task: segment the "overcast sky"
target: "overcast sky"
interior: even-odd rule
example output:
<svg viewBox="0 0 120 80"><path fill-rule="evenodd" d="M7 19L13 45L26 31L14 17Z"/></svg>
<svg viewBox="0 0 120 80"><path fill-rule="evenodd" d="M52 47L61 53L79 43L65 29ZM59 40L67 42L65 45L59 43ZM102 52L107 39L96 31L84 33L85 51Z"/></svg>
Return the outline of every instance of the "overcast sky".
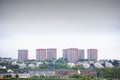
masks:
<svg viewBox="0 0 120 80"><path fill-rule="evenodd" d="M29 51L29 58L31 59L35 59L35 54L36 54L35 50L38 48L57 48L58 50L58 57L62 57L62 49L67 48L77 48L81 49L96 48L98 49L98 58L101 59L120 59L120 0L38 0L7 0L0 0L0 57L6 57L17 58L17 50L20 49L28 49ZM86 56L86 52L85 50L85 54Z"/></svg>

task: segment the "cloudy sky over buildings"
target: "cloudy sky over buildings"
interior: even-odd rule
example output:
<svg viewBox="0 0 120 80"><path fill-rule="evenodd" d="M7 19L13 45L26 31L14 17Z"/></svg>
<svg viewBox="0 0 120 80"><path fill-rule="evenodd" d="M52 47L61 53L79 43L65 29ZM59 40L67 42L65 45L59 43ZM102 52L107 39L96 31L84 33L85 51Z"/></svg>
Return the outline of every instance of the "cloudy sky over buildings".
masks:
<svg viewBox="0 0 120 80"><path fill-rule="evenodd" d="M98 50L98 55L99 59L120 59L120 0L38 0L6 0L0 0L0 57L8 57L17 58L17 50L20 49L28 49L29 51L29 58L35 58L35 53L36 55L35 49L40 48L57 48L58 50L58 57L62 57L62 49L67 48L81 48L79 49L97 48Z"/></svg>

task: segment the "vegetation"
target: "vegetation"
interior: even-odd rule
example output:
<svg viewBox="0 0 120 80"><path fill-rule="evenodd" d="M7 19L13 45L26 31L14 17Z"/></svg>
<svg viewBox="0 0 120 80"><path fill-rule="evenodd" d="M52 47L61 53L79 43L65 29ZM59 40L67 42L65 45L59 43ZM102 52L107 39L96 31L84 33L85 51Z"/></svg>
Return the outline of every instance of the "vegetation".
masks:
<svg viewBox="0 0 120 80"><path fill-rule="evenodd" d="M3 79L12 79L12 76L10 75L5 75Z"/></svg>
<svg viewBox="0 0 120 80"><path fill-rule="evenodd" d="M77 74L73 74L69 76L70 79L74 79L81 80L94 80L96 79L92 76L83 75Z"/></svg>
<svg viewBox="0 0 120 80"><path fill-rule="evenodd" d="M106 68L96 69L98 78L102 78L111 79L119 79L120 80L120 68L115 67L113 68Z"/></svg>
<svg viewBox="0 0 120 80"><path fill-rule="evenodd" d="M77 70L80 69L86 69L82 66L84 65L76 65L71 68Z"/></svg>
<svg viewBox="0 0 120 80"><path fill-rule="evenodd" d="M5 69L0 69L0 73L7 73L7 70Z"/></svg>
<svg viewBox="0 0 120 80"><path fill-rule="evenodd" d="M69 66L68 66L66 61L62 58L59 59L55 61L49 60L43 61L43 65L42 63L39 67L41 69L69 69L71 67Z"/></svg>
<svg viewBox="0 0 120 80"><path fill-rule="evenodd" d="M107 79L107 80L120 80L120 65L118 60L106 60L104 62L106 61L112 63L114 67L111 68L105 67L105 68L95 68L94 64L92 63L90 64L91 68L88 69L93 69L97 71L97 74L96 77L98 77L98 79L104 80L103 79ZM45 61L41 61L43 63L39 65L38 69L74 69L74 70L82 69L82 70L86 68L83 67L83 65L75 65L75 66L71 67L67 64L68 62L67 59L60 58L56 60L45 60ZM5 61L5 62L0 62L0 64L1 66L6 66L7 69L0 69L0 73L7 73L7 69L11 69L14 70L15 73L19 72L18 73L22 73L22 72L25 72L28 73L29 69L27 66L26 69L19 69L19 66L18 65L14 65L10 62ZM72 75L70 75L67 77L67 79L65 79L65 80L69 80L72 79L72 80L98 80L94 78L93 76L85 76L86 75L72 74ZM32 77L30 77L30 80L43 80L44 79L45 80L45 79L48 80L48 79L51 79L51 80L64 80L64 79L61 79L61 77L58 76L32 76ZM35 60L28 60L28 61L26 61L24 63L28 65L29 64L36 62ZM6 75L4 76L4 79L10 79L10 80L13 80L11 79L12 76L11 75ZM18 79L19 80L19 75L18 74L16 74L14 80L16 79L16 80ZM88 59L81 59L79 61L84 62L84 61L88 61ZM102 64L103 66L105 66L105 63Z"/></svg>
<svg viewBox="0 0 120 80"><path fill-rule="evenodd" d="M100 68L102 69L96 68L97 74L96 76L92 76L88 75L90 76L86 75L74 74L69 75L69 76L64 78L59 76L32 76L28 79L31 80L104 80L102 79L111 80L120 80L120 68L114 67L112 68ZM10 75L6 75L5 74L4 79L12 80L17 80L18 79L19 80L19 76L16 74L14 79L12 79L12 76ZM24 80L23 78L22 80Z"/></svg>
<svg viewBox="0 0 120 80"><path fill-rule="evenodd" d="M19 78L19 75L17 74L16 73L15 78Z"/></svg>
<svg viewBox="0 0 120 80"><path fill-rule="evenodd" d="M39 66L40 69L68 69L70 67L66 64L68 63L60 63L62 62L54 63L50 62L48 63L44 63Z"/></svg>
<svg viewBox="0 0 120 80"><path fill-rule="evenodd" d="M35 60L25 60L24 63L28 65L28 64L32 64L30 63L37 61Z"/></svg>
<svg viewBox="0 0 120 80"><path fill-rule="evenodd" d="M79 59L80 62L89 61L89 59Z"/></svg>
<svg viewBox="0 0 120 80"><path fill-rule="evenodd" d="M119 64L118 60L113 60L112 62L113 66L118 67L119 65Z"/></svg>
<svg viewBox="0 0 120 80"><path fill-rule="evenodd" d="M71 75L66 78L62 78L59 76L33 76L28 79L30 80L95 80L95 78L91 76L86 76L77 74L73 74Z"/></svg>
<svg viewBox="0 0 120 80"><path fill-rule="evenodd" d="M67 64L67 60L63 59L64 58L59 58L59 59L54 62L55 61L49 60L43 61L43 65L42 63L39 67L41 69L76 69L74 70L82 69L86 69L81 65L76 65L72 67L71 67Z"/></svg>
<svg viewBox="0 0 120 80"><path fill-rule="evenodd" d="M33 76L28 79L30 80L63 80L58 76Z"/></svg>
<svg viewBox="0 0 120 80"><path fill-rule="evenodd" d="M14 65L10 62L1 62L0 65L2 66L6 66L7 69L19 69L19 66L18 65Z"/></svg>

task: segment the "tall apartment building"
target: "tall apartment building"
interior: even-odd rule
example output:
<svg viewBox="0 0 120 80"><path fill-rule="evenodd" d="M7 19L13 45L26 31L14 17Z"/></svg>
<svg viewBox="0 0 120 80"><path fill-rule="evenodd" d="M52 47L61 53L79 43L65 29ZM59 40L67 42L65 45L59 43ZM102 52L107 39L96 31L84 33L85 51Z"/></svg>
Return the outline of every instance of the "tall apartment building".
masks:
<svg viewBox="0 0 120 80"><path fill-rule="evenodd" d="M67 59L67 49L63 49L63 58L66 59Z"/></svg>
<svg viewBox="0 0 120 80"><path fill-rule="evenodd" d="M71 62L77 62L78 61L78 57L79 49L77 48L70 48L66 49L63 49L63 58L66 59Z"/></svg>
<svg viewBox="0 0 120 80"><path fill-rule="evenodd" d="M63 58L69 60L67 61L73 62L73 63L78 61L80 59L84 59L84 50L83 49L73 48L69 48L67 49L63 49Z"/></svg>
<svg viewBox="0 0 120 80"><path fill-rule="evenodd" d="M18 61L20 62L24 62L22 61L28 60L28 50L24 49L20 49L22 50L18 50Z"/></svg>
<svg viewBox="0 0 120 80"><path fill-rule="evenodd" d="M46 49L36 49L36 60L46 60Z"/></svg>
<svg viewBox="0 0 120 80"><path fill-rule="evenodd" d="M68 57L68 61L73 62L77 62L78 60L78 50L79 52L78 48L69 48L67 52L67 57L68 55L67 59Z"/></svg>
<svg viewBox="0 0 120 80"><path fill-rule="evenodd" d="M79 59L84 59L85 57L84 53L85 55L84 49L79 49L78 58Z"/></svg>
<svg viewBox="0 0 120 80"><path fill-rule="evenodd" d="M98 52L97 54L97 49L87 49L87 56L89 60L97 60L97 58Z"/></svg>
<svg viewBox="0 0 120 80"><path fill-rule="evenodd" d="M46 52L47 58L48 60L52 60L57 59L57 49L55 48L48 48L47 50L46 48Z"/></svg>

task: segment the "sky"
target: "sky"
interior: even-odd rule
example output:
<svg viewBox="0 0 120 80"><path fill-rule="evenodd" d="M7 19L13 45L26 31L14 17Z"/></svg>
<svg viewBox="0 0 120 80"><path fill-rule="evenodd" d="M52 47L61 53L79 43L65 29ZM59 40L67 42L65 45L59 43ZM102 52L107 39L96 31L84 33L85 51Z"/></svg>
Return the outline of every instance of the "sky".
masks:
<svg viewBox="0 0 120 80"><path fill-rule="evenodd" d="M18 49L28 49L29 51L29 59L35 59L36 51L36 49L41 48L57 48L57 58L62 57L62 49L67 48L74 48L85 49L85 58L87 58L87 49L94 48L98 49L98 59L120 59L120 0L0 0L0 57L9 57L17 59L18 53Z"/></svg>

